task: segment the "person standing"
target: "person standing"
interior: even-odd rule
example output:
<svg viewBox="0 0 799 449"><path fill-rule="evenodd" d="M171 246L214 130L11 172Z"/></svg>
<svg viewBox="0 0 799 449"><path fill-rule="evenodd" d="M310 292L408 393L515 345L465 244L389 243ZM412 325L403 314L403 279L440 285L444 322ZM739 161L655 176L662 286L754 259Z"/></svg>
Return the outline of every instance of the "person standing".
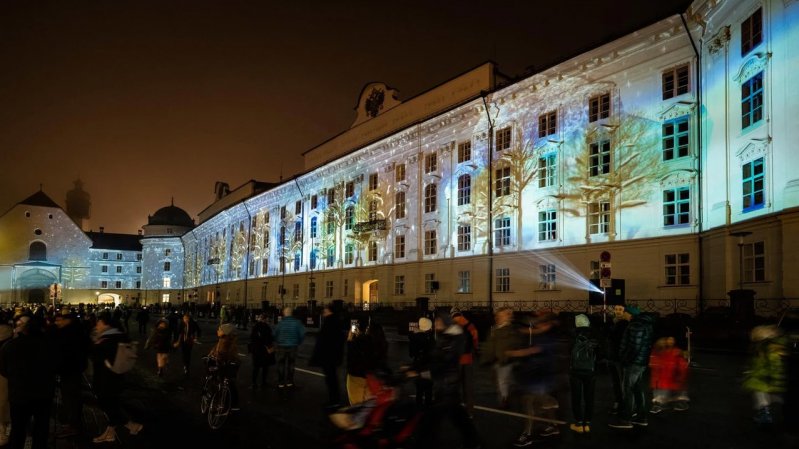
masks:
<svg viewBox="0 0 799 449"><path fill-rule="evenodd" d="M145 349L153 348L156 351L157 375L162 378L166 373L167 368L169 361L169 353L172 347L172 333L166 320L162 318L157 324L152 334L145 344Z"/></svg>
<svg viewBox="0 0 799 449"><path fill-rule="evenodd" d="M58 358L59 387L63 403L61 420L62 426L57 435L58 439L76 435L80 432L83 412L82 387L82 376L88 365L88 358L91 342L87 334L75 315L64 309L65 313L56 317L54 335Z"/></svg>
<svg viewBox="0 0 799 449"><path fill-rule="evenodd" d="M346 329L339 314L334 312L330 305L326 305L323 309L322 316L322 323L310 362L311 366L317 366L321 368L325 376L325 381L328 393L327 407L332 408L338 407L341 403L340 384L338 374L338 369L343 360L347 334Z"/></svg>
<svg viewBox="0 0 799 449"><path fill-rule="evenodd" d="M190 371L192 350L201 335L201 329L197 322L192 318L190 313L187 310L183 315L179 328L177 339L173 347L181 349L182 360L184 367L184 375L188 378Z"/></svg>
<svg viewBox="0 0 799 449"><path fill-rule="evenodd" d="M271 328L267 322L267 315L261 312L252 328L250 336L249 352L252 354L253 361L252 376L252 389L258 389L258 375L260 370L261 378L261 388L265 387L266 383L269 365L270 366L275 364L274 347L274 341Z"/></svg>
<svg viewBox="0 0 799 449"><path fill-rule="evenodd" d="M474 416L474 356L477 352L479 343L479 335L476 326L465 317L458 309L452 310L452 317L455 323L459 325L464 330L465 336L465 345L463 354L460 357L460 367L462 394L462 400L470 417Z"/></svg>
<svg viewBox="0 0 799 449"><path fill-rule="evenodd" d="M8 379L0 373L0 446L4 446L8 444L9 440L8 435L11 420L10 411ZM0 324L0 354L7 343L10 342L13 336L13 330L11 326L7 324Z"/></svg>
<svg viewBox="0 0 799 449"><path fill-rule="evenodd" d="M574 417L574 423L569 426L571 430L578 433L590 433L594 404L594 396L596 377L596 366L598 343L591 332L590 319L584 314L580 314L575 317L575 339L571 350L569 379L570 379L572 410Z"/></svg>
<svg viewBox="0 0 799 449"><path fill-rule="evenodd" d="M512 322L513 314L512 309L505 307L495 311L495 325L485 345L481 355L481 362L485 364L493 364L496 372L496 377L500 403L503 408L507 408L513 379L513 359L508 355L508 351L516 349L520 346L520 335Z"/></svg>
<svg viewBox="0 0 799 449"><path fill-rule="evenodd" d="M648 315L642 314L637 306L627 306L624 311L632 317L622 337L618 354L621 368L622 394L623 399L618 415L618 419L609 423L610 427L621 429L629 429L635 426L644 427L648 425L645 387L647 383L645 379L646 370L648 366L653 340L653 319Z"/></svg>
<svg viewBox="0 0 799 449"><path fill-rule="evenodd" d="M631 319L631 315L625 312L625 307L620 305L616 305L613 311L613 321L607 330L605 352L607 364L614 396L614 401L610 411L611 415L617 415L623 401L622 382L622 369L619 360L619 349L623 335Z"/></svg>
<svg viewBox="0 0 799 449"><path fill-rule="evenodd" d="M146 335L147 331L147 325L149 321L149 312L147 307L141 307L137 313L136 320L138 324L138 332L140 336Z"/></svg>
<svg viewBox="0 0 799 449"><path fill-rule="evenodd" d="M411 369L418 373L429 373L430 369L431 356L435 342L432 329L433 323L429 318L423 317L418 320L418 328L413 333L409 335L409 354L412 360ZM427 408L432 405L433 383L429 375L420 375L415 378L416 396L416 402L417 406Z"/></svg>
<svg viewBox="0 0 799 449"><path fill-rule="evenodd" d="M276 344L276 354L278 366L278 389L294 387L294 371L298 348L305 336L305 328L301 322L293 317L293 311L291 307L286 307L283 311L283 319L278 323L273 332L273 336Z"/></svg>

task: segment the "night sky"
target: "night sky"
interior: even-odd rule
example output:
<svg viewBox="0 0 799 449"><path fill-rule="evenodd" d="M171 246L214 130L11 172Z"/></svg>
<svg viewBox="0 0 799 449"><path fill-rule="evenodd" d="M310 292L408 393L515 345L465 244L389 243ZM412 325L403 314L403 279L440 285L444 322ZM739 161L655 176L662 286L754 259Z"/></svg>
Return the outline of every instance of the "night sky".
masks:
<svg viewBox="0 0 799 449"><path fill-rule="evenodd" d="M49 196L62 205L74 179L81 178L92 197L91 227L105 226L106 231L135 233L151 213L173 201L193 216L212 202L214 181L224 181L235 187L250 179L278 181L281 171L286 178L302 170L301 153L351 126L358 94L366 83L380 80L399 90L403 101L490 59L508 76L520 75L530 66L542 69L674 13L684 12L690 1L676 0L466 2L462 1L342 2L130 1L110 0L103 2L69 1L45 2L1 1L0 9L0 214L39 189L40 182Z"/></svg>

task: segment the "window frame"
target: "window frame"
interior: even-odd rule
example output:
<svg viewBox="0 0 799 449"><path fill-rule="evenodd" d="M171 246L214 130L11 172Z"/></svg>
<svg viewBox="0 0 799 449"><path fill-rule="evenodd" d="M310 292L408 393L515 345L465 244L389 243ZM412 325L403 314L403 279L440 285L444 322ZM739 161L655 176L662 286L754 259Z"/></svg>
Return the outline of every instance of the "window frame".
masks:
<svg viewBox="0 0 799 449"><path fill-rule="evenodd" d="M495 132L495 151L502 151L509 150L512 146L512 126L507 126L502 128Z"/></svg>
<svg viewBox="0 0 799 449"><path fill-rule="evenodd" d="M765 157L761 157L751 160L741 166L742 170L741 188L742 200L742 212L744 213L764 208L766 203L766 162ZM751 167L749 170L749 176L747 176L747 167ZM761 197L759 202L757 202L758 193ZM760 168L760 172L756 173L758 167ZM760 186L758 190L758 182Z"/></svg>
<svg viewBox="0 0 799 449"><path fill-rule="evenodd" d="M553 110L540 114L538 118L538 138L544 138L553 135L557 134L557 110Z"/></svg>
<svg viewBox="0 0 799 449"><path fill-rule="evenodd" d="M766 276L767 272L766 267L766 251L765 242L761 240L753 242L746 243L741 247L743 267L744 278L741 282L746 283L766 282Z"/></svg>
<svg viewBox="0 0 799 449"><path fill-rule="evenodd" d="M596 201L588 204L589 210L589 235L597 235L608 234L610 231L610 226L612 210L611 208L610 201Z"/></svg>
<svg viewBox="0 0 799 449"><path fill-rule="evenodd" d="M437 184L433 183L424 186L424 213L432 213L436 212L437 208Z"/></svg>
<svg viewBox="0 0 799 449"><path fill-rule="evenodd" d="M495 268L495 292L500 293L506 293L510 292L510 268L505 267L501 268Z"/></svg>
<svg viewBox="0 0 799 449"><path fill-rule="evenodd" d="M424 255L426 256L437 255L437 230L433 229L434 230L425 230L424 239Z"/></svg>
<svg viewBox="0 0 799 449"><path fill-rule="evenodd" d="M665 285L677 287L691 285L690 282L690 253L673 253L673 254L664 254L664 263Z"/></svg>
<svg viewBox="0 0 799 449"><path fill-rule="evenodd" d="M510 195L511 191L511 166L503 166L495 168L494 193L495 199L503 196Z"/></svg>
<svg viewBox="0 0 799 449"><path fill-rule="evenodd" d="M610 93L602 93L589 98L588 105L588 113L589 123L595 122L609 118L611 114Z"/></svg>
<svg viewBox="0 0 799 449"><path fill-rule="evenodd" d="M691 222L691 192L690 186L681 186L663 190L663 194L662 198L663 204L663 223L664 227L671 227L688 226ZM683 211L683 205L687 209ZM682 197L684 193L687 197ZM671 223L668 222L671 218Z"/></svg>
<svg viewBox="0 0 799 449"><path fill-rule="evenodd" d="M539 188L546 188L556 186L558 177L557 168L557 153L553 151L542 155L538 159L538 166Z"/></svg>
<svg viewBox="0 0 799 449"><path fill-rule="evenodd" d="M760 45L763 41L763 20L762 7L760 7L740 23L741 40L741 57L744 57ZM759 19L756 22L755 18Z"/></svg>
<svg viewBox="0 0 799 449"><path fill-rule="evenodd" d="M458 286L457 293L465 294L472 293L471 286L471 272L467 270L458 271Z"/></svg>
<svg viewBox="0 0 799 449"><path fill-rule="evenodd" d="M538 217L539 221L538 232L538 242L548 242L557 241L558 236L557 225L557 209L546 209L539 211Z"/></svg>
<svg viewBox="0 0 799 449"><path fill-rule="evenodd" d="M471 203L471 175L467 174L463 174L458 177L457 192L457 205L460 206L467 205Z"/></svg>
<svg viewBox="0 0 799 449"><path fill-rule="evenodd" d="M666 100L690 93L691 86L690 63L685 63L666 70L662 72L661 80L662 82L662 99ZM683 79L685 83L681 83Z"/></svg>
<svg viewBox="0 0 799 449"><path fill-rule="evenodd" d="M398 219L402 219L406 218L406 195L405 191L398 191L395 195L395 217Z"/></svg>
<svg viewBox="0 0 799 449"><path fill-rule="evenodd" d="M764 71L761 71L741 83L741 129L746 130L763 122L765 113L764 101L765 97L765 86Z"/></svg>
<svg viewBox="0 0 799 449"><path fill-rule="evenodd" d="M457 232L457 250L460 252L471 251L471 225L467 224L465 225L458 225Z"/></svg>
<svg viewBox="0 0 799 449"><path fill-rule="evenodd" d="M691 131L690 116L686 115L675 119L664 122L661 127L661 141L662 159L664 162L683 158L688 156L692 153L690 146L691 142L690 131ZM686 126L684 130L680 129L682 125ZM681 139L685 139L685 144L681 143ZM671 128L671 132L666 128ZM669 152L670 156L666 157Z"/></svg>
<svg viewBox="0 0 799 449"><path fill-rule="evenodd" d="M405 247L406 243L404 234L395 235L394 248L394 258L405 258Z"/></svg>
<svg viewBox="0 0 799 449"><path fill-rule="evenodd" d="M463 163L471 161L472 157L472 141L468 140L458 144L457 164Z"/></svg>
<svg viewBox="0 0 799 449"><path fill-rule="evenodd" d="M511 216L502 216L494 219L494 247L502 247L511 246Z"/></svg>
<svg viewBox="0 0 799 449"><path fill-rule="evenodd" d="M603 139L589 144L589 177L592 177L610 174L612 170L612 151L611 144L609 139Z"/></svg>

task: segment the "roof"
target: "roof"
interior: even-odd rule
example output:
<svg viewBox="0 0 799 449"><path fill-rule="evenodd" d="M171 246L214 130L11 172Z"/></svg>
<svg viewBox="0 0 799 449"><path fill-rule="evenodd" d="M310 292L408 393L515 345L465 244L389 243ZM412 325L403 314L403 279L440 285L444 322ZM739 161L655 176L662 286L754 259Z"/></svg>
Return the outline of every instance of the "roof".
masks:
<svg viewBox="0 0 799 449"><path fill-rule="evenodd" d="M60 209L61 207L42 191L40 190L17 204L24 205L31 205L36 206L58 208Z"/></svg>
<svg viewBox="0 0 799 449"><path fill-rule="evenodd" d="M125 234L98 232L94 232L90 231L85 233L93 242L91 249L106 249L126 251L142 251L141 236L134 234Z"/></svg>
<svg viewBox="0 0 799 449"><path fill-rule="evenodd" d="M194 227L194 222L186 211L173 205L172 205L161 208L152 215L148 217L148 225L168 225L177 226Z"/></svg>

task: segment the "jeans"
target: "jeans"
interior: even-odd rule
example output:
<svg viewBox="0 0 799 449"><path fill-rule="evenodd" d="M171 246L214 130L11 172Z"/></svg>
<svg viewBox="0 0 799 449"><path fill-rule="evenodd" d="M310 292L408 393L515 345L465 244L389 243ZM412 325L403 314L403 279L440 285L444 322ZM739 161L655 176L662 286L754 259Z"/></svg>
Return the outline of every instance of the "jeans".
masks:
<svg viewBox="0 0 799 449"><path fill-rule="evenodd" d="M278 385L293 384L294 382L294 375L295 363L297 355L297 346L291 346L289 347L277 347L276 353L278 368Z"/></svg>
<svg viewBox="0 0 799 449"><path fill-rule="evenodd" d="M621 382L621 373L622 369L618 362L614 361L608 361L607 368L608 366L609 373L611 380L614 396L614 401L616 405L620 408L623 401L623 394Z"/></svg>
<svg viewBox="0 0 799 449"><path fill-rule="evenodd" d="M51 399L21 402L13 402L10 404L11 424L11 430L9 446L12 449L24 449L29 422L33 417L32 440L32 449L46 449L48 444L48 436L50 411L52 403Z"/></svg>
<svg viewBox="0 0 799 449"><path fill-rule="evenodd" d="M647 367L636 365L622 366L622 381L623 399L622 406L619 411L619 417L621 420L630 421L635 414L638 414L645 419L647 415L648 411L646 407L645 388L645 372Z"/></svg>
<svg viewBox="0 0 799 449"><path fill-rule="evenodd" d="M507 401L510 393L510 389L512 385L513 375L513 364L509 364L503 365L496 365L496 371L498 386L499 393L501 401Z"/></svg>
<svg viewBox="0 0 799 449"><path fill-rule="evenodd" d="M596 376L594 372L589 372L571 371L570 376L571 398L573 415L576 423L581 424L587 424L591 422L593 413L594 403L594 396Z"/></svg>

